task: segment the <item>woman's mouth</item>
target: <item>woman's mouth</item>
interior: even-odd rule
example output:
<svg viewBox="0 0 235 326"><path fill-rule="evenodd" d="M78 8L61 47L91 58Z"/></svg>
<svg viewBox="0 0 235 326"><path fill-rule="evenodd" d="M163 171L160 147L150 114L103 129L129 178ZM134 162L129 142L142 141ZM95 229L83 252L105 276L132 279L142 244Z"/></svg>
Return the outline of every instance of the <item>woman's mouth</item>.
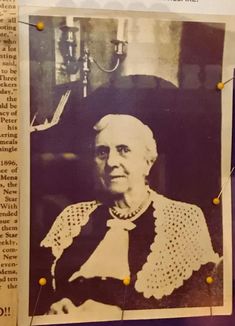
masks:
<svg viewBox="0 0 235 326"><path fill-rule="evenodd" d="M108 178L110 181L113 181L125 178L127 178L123 175L109 175Z"/></svg>

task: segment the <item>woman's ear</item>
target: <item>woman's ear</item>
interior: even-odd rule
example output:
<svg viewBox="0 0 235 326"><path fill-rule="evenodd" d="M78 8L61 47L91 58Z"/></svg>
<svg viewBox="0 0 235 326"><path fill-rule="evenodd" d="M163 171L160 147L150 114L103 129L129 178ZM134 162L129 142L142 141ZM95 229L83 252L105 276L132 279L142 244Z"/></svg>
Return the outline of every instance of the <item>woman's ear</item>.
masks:
<svg viewBox="0 0 235 326"><path fill-rule="evenodd" d="M146 161L145 159L146 164L146 168L145 172L146 172L145 176L147 177L149 174L151 169L155 162L156 162L157 156L156 159L148 158L146 156Z"/></svg>
<svg viewBox="0 0 235 326"><path fill-rule="evenodd" d="M152 167L153 163L151 160L147 159L145 161L145 176L146 178L149 174Z"/></svg>

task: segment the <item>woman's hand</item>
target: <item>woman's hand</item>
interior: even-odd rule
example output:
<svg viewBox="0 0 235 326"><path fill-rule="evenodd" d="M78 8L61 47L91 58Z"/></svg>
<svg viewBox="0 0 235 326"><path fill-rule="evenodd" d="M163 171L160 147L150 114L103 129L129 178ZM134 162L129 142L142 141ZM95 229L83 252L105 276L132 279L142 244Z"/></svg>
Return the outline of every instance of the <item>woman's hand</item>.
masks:
<svg viewBox="0 0 235 326"><path fill-rule="evenodd" d="M68 314L74 312L77 308L72 302L71 300L67 298L64 298L52 304L48 313L49 314Z"/></svg>
<svg viewBox="0 0 235 326"><path fill-rule="evenodd" d="M104 304L93 300L89 300L85 301L82 305L78 307L73 304L70 299L66 298L64 298L59 301L52 304L48 313L49 314L72 314L76 313L82 319L87 319L87 313L88 313L94 317L94 320L100 317L101 315L110 314L118 319L119 318L122 311L119 307L112 305Z"/></svg>

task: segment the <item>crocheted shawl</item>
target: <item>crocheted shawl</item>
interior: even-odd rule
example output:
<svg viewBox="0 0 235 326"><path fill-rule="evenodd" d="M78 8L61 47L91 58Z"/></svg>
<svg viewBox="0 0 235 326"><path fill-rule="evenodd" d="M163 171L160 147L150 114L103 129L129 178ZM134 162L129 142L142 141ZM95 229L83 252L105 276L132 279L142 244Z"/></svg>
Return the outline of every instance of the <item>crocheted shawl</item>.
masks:
<svg viewBox="0 0 235 326"><path fill-rule="evenodd" d="M159 300L165 295L169 295L176 289L183 285L183 282L191 277L192 273L199 270L201 266L210 262L217 264L221 261L218 254L214 252L204 215L199 207L178 201L171 200L151 190L151 197L154 210L155 224L155 238L150 248L150 252L143 267L137 274L137 279L135 283L135 290L143 294L145 298L154 297ZM51 269L53 278L57 261L62 255L64 250L72 244L74 238L79 235L81 229L89 220L91 214L101 203L94 201L84 202L68 206L56 219L47 235L40 244L51 249L55 259Z"/></svg>

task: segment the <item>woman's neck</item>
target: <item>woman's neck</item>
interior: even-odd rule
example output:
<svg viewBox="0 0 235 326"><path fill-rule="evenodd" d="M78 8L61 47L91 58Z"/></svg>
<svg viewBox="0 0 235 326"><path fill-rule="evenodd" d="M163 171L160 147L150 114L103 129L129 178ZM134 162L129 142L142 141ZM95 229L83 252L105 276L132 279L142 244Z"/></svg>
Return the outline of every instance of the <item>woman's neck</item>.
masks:
<svg viewBox="0 0 235 326"><path fill-rule="evenodd" d="M149 194L149 187L146 185L139 187L135 187L135 189L131 189L124 194L118 197L116 197L113 203L113 206L128 211L130 211L137 208L139 206L148 198Z"/></svg>

